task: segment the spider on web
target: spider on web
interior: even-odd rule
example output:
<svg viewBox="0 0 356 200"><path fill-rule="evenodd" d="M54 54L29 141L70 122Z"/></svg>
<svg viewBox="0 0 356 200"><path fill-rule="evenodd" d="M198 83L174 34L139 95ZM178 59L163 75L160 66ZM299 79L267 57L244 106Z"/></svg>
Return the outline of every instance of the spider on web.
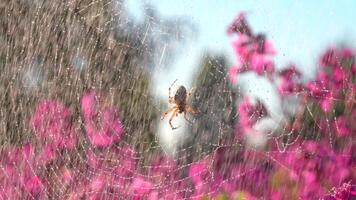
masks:
<svg viewBox="0 0 356 200"><path fill-rule="evenodd" d="M188 100L191 95L195 89L196 88L192 88L188 93L187 90L184 86L180 86L176 92L174 96L171 96L171 90L172 86L176 83L177 79L170 85L169 90L169 104L174 104L174 106L166 111L161 118L162 121L170 112L173 112L169 120L169 123L172 129L173 130L179 128L172 125L172 120L179 114L184 113L184 116L185 120L192 124L192 122L187 118L186 114L190 112L191 113L195 115L200 113L199 112L194 110L189 104Z"/></svg>

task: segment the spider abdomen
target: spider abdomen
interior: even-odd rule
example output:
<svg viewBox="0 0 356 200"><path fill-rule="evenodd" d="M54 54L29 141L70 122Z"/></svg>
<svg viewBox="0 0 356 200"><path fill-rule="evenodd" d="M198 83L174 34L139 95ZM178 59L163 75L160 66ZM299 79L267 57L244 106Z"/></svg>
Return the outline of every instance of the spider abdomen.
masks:
<svg viewBox="0 0 356 200"><path fill-rule="evenodd" d="M176 92L174 98L174 100L177 106L178 106L179 112L180 113L184 112L186 105L187 90L186 89L184 86L180 86L178 90Z"/></svg>

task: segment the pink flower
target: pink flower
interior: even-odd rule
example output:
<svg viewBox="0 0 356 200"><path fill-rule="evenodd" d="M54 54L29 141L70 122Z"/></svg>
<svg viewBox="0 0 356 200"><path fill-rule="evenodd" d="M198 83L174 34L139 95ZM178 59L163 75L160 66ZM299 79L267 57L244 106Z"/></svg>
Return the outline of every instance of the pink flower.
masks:
<svg viewBox="0 0 356 200"><path fill-rule="evenodd" d="M91 169L98 172L110 173L112 175L113 179L117 183L126 185L130 179L133 175L136 169L136 162L134 152L129 151L127 146L121 147L111 146L110 148L104 149L100 149L95 153L90 150L87 154L87 162Z"/></svg>
<svg viewBox="0 0 356 200"><path fill-rule="evenodd" d="M337 135L340 136L346 136L350 134L351 132L351 131L346 121L346 118L343 116L341 116L337 118L334 123L334 129Z"/></svg>
<svg viewBox="0 0 356 200"><path fill-rule="evenodd" d="M349 48L345 48L341 50L341 56L344 58L349 58L355 56L355 53L353 49Z"/></svg>
<svg viewBox="0 0 356 200"><path fill-rule="evenodd" d="M300 82L299 79L301 75L301 73L296 69L294 65L292 65L284 69L279 73L280 77L280 82L278 86L278 90L281 96L282 95L283 96L295 93L301 91L302 87Z"/></svg>
<svg viewBox="0 0 356 200"><path fill-rule="evenodd" d="M354 76L356 73L356 63L354 63L351 68L351 71Z"/></svg>
<svg viewBox="0 0 356 200"><path fill-rule="evenodd" d="M264 49L263 53L266 54L272 55L276 55L277 52L274 47L272 42L270 41L265 41L264 44Z"/></svg>
<svg viewBox="0 0 356 200"><path fill-rule="evenodd" d="M218 190L215 188L211 187L213 186L212 182L213 178L210 173L209 173L207 164L207 160L201 160L192 164L190 167L189 171L189 175L193 182L195 187L195 192L193 196L199 197L203 194L208 192L212 192L212 189Z"/></svg>
<svg viewBox="0 0 356 200"><path fill-rule="evenodd" d="M321 99L319 103L320 103L321 107L324 112L330 112L332 110L333 106L333 100L332 93L328 93L328 95L327 95L323 98Z"/></svg>
<svg viewBox="0 0 356 200"><path fill-rule="evenodd" d="M260 54L253 54L252 58L251 59L251 69L257 73L259 75L261 75L266 72L266 73L270 74L274 72L274 65L273 61L265 56L266 55Z"/></svg>
<svg viewBox="0 0 356 200"><path fill-rule="evenodd" d="M101 162L100 163L99 159L94 152L90 149L87 152L87 156L86 154L87 159L87 163L90 167L94 169L97 168L98 168L98 167Z"/></svg>
<svg viewBox="0 0 356 200"><path fill-rule="evenodd" d="M241 12L235 19L232 24L228 27L227 33L230 35L234 33L242 34L250 36L252 36L252 32L245 18L245 15L247 15L243 12Z"/></svg>
<svg viewBox="0 0 356 200"><path fill-rule="evenodd" d="M322 83L324 82L318 81L312 81L314 82L309 82L307 85L307 87L311 96L313 97L319 102L320 106L324 112L330 112L332 108L333 104L334 98L332 91L327 88L325 84Z"/></svg>
<svg viewBox="0 0 356 200"><path fill-rule="evenodd" d="M33 196L37 196L40 192L42 192L44 188L43 184L41 180L38 176L32 176L32 177L25 181L24 186L25 190Z"/></svg>
<svg viewBox="0 0 356 200"><path fill-rule="evenodd" d="M321 56L320 63L322 66L327 67L338 65L340 65L341 54L340 56L338 52L335 48L330 48Z"/></svg>
<svg viewBox="0 0 356 200"><path fill-rule="evenodd" d="M84 117L85 120L89 120L96 116L97 114L97 97L95 91L90 91L83 95L83 96L81 100L81 106Z"/></svg>
<svg viewBox="0 0 356 200"><path fill-rule="evenodd" d="M252 128L252 127L259 119L268 115L267 109L265 107L260 101L257 101L254 105L253 102L248 97L244 97L240 103L239 104L238 109L239 117L240 115L239 121L242 127L245 128Z"/></svg>
<svg viewBox="0 0 356 200"><path fill-rule="evenodd" d="M344 184L337 188L334 187L332 190L332 194L327 195L322 198L322 200L345 200L352 199L356 198L356 185L352 185L349 183L344 183Z"/></svg>
<svg viewBox="0 0 356 200"><path fill-rule="evenodd" d="M95 99L96 98L95 92L91 91L82 97L82 102L81 100L82 107L82 111L84 115L84 120L86 132L88 137L90 141L94 146L101 147L107 147L120 140L122 135L124 131L123 129L123 125L120 119L118 110L112 107L103 108L101 112L95 107L97 107Z"/></svg>
<svg viewBox="0 0 356 200"><path fill-rule="evenodd" d="M205 162L203 161L195 163L190 166L189 175L193 181L196 185L201 184L204 180L204 178L207 174L207 167Z"/></svg>
<svg viewBox="0 0 356 200"><path fill-rule="evenodd" d="M35 112L30 121L31 125L35 132L37 138L43 143L52 143L56 146L62 148L66 148L71 149L75 147L77 140L77 134L72 124L72 115L70 109L65 106L59 102L46 100L40 102L35 111Z"/></svg>
<svg viewBox="0 0 356 200"><path fill-rule="evenodd" d="M144 197L144 196L149 194L152 191L153 187L152 183L147 181L140 177L135 177L137 178L134 178L133 182L131 186L131 187L133 191L135 196L140 197Z"/></svg>
<svg viewBox="0 0 356 200"><path fill-rule="evenodd" d="M98 175L94 177L90 182L89 188L91 192L97 193L98 192L104 188L106 184L106 181L104 176L102 175Z"/></svg>
<svg viewBox="0 0 356 200"><path fill-rule="evenodd" d="M255 50L255 46L251 45L250 37L249 39L247 36L242 35L232 42L232 46L235 52L235 54L239 61L243 64L248 62L249 61L252 54Z"/></svg>
<svg viewBox="0 0 356 200"><path fill-rule="evenodd" d="M333 70L333 80L336 85L337 83L337 85L340 90L343 86L343 83L345 83L349 80L347 80L347 76L343 68L339 66L338 67L334 67Z"/></svg>
<svg viewBox="0 0 356 200"><path fill-rule="evenodd" d="M114 167L113 172L116 176L121 177L131 177L134 173L136 169L136 153L132 148L127 145L125 145L119 149L116 154L118 155L119 163L120 161L119 165Z"/></svg>
<svg viewBox="0 0 356 200"><path fill-rule="evenodd" d="M46 165L55 159L56 159L57 155L56 148L53 144L48 144L44 146L41 152L38 156L37 161L38 159L38 164L42 165Z"/></svg>
<svg viewBox="0 0 356 200"><path fill-rule="evenodd" d="M258 34L251 39L253 39L253 43L252 43L254 47L255 51L255 53L266 55L274 55L276 54L276 50L274 49L273 44L269 41L266 40L266 36L263 34Z"/></svg>
<svg viewBox="0 0 356 200"><path fill-rule="evenodd" d="M312 81L307 84L307 89L308 87L311 96L318 98L324 97L328 92L328 88L327 90L320 81Z"/></svg>

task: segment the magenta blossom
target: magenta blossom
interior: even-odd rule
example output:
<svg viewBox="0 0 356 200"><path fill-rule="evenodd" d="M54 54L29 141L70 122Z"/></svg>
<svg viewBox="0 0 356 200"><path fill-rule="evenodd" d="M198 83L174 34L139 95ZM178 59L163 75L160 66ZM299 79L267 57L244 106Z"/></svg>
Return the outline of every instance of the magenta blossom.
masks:
<svg viewBox="0 0 356 200"><path fill-rule="evenodd" d="M6 150L1 154L0 161L0 165L1 169L3 169L0 173L0 197L10 198L11 194L2 193L7 191L5 189L13 188L17 191L13 197L13 198L18 199L29 199L30 197L40 199L44 193L45 187L42 178L38 174L38 166L34 148L32 144L27 144L21 147L17 147Z"/></svg>
<svg viewBox="0 0 356 200"><path fill-rule="evenodd" d="M254 54L253 55L251 59L251 69L257 73L258 75L262 75L263 73L272 74L274 71L274 64L272 60L266 56L262 54L256 54L258 53Z"/></svg>
<svg viewBox="0 0 356 200"><path fill-rule="evenodd" d="M298 71L294 65L292 65L280 71L279 75L280 77L280 82L278 86L278 90L280 95L283 96L287 95L294 94L301 91L302 87L301 83L300 82L301 73Z"/></svg>
<svg viewBox="0 0 356 200"><path fill-rule="evenodd" d="M331 194L327 195L321 199L326 200L341 200L356 199L356 185L352 185L349 183L345 183L338 188L333 188Z"/></svg>
<svg viewBox="0 0 356 200"><path fill-rule="evenodd" d="M96 99L98 99L94 91L90 91L82 97L81 104L84 117L85 130L90 141L94 146L103 147L107 147L119 141L124 131L122 123L120 119L118 110L113 107L105 107L99 111L97 107L98 107Z"/></svg>
<svg viewBox="0 0 356 200"><path fill-rule="evenodd" d="M149 194L153 189L153 184L151 182L147 181L140 177L135 177L131 186L131 189L133 193L133 197L134 196L137 198L141 198L149 195Z"/></svg>
<svg viewBox="0 0 356 200"><path fill-rule="evenodd" d="M30 123L35 132L37 139L43 143L51 143L56 147L62 148L73 149L77 142L77 133L72 123L72 115L70 109L61 103L56 101L45 100L40 102L35 111L30 121Z"/></svg>
<svg viewBox="0 0 356 200"><path fill-rule="evenodd" d="M266 117L268 114L267 110L264 105L260 101L252 102L252 100L248 97L244 97L240 103L239 104L238 108L238 112L240 115L239 121L242 127L245 128L252 128L252 127L257 121L263 117Z"/></svg>
<svg viewBox="0 0 356 200"><path fill-rule="evenodd" d="M335 121L333 126L335 131L338 136L346 136L350 135L351 131L347 122L347 119L343 116L339 116L341 117L338 117Z"/></svg>
<svg viewBox="0 0 356 200"><path fill-rule="evenodd" d="M250 36L252 36L252 32L245 18L245 15L247 15L243 12L241 12L235 19L232 24L228 27L227 33L230 35L234 33L242 34Z"/></svg>
<svg viewBox="0 0 356 200"><path fill-rule="evenodd" d="M233 67L230 71L230 78L234 84L235 83L237 74L248 71L255 71L258 75L262 75L266 73L270 76L274 73L275 69L273 59L269 56L275 55L276 52L271 42L267 41L264 34L258 34L254 35L245 21L245 16L242 12L238 17L233 24L229 28L228 34L237 33L237 37L232 43L233 48L239 64Z"/></svg>

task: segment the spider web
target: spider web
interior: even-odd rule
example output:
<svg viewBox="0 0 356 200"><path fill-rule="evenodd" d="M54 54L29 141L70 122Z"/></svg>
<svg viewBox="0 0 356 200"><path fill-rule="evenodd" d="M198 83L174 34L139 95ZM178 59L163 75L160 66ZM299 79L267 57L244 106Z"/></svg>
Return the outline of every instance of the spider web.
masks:
<svg viewBox="0 0 356 200"><path fill-rule="evenodd" d="M315 153L311 146L305 145L310 139L305 130L315 130L309 135L314 141L321 141L322 133L318 132L318 107L313 104L300 106L300 100L308 91L300 91L280 102L289 105L295 97L295 108L289 113L281 114L268 107L264 107L272 97L262 99L252 98L252 105L261 105L248 116L257 122L254 128L259 129L253 135L245 135L238 126L241 119L238 109L246 94L252 93L249 84L231 84L228 72L231 64L223 55L215 52L207 53L200 57L190 85L178 81L172 91L174 95L177 86L184 85L187 89L196 88L188 103L199 112L198 116L188 115L191 125L180 115L174 118L173 124L181 127L172 131L168 123L169 114L164 121L159 120L168 107L168 99L154 94L160 84L169 86L175 78L166 83L155 80L159 73L168 73L171 68L161 69L173 64L189 38L196 37L193 24L185 19L162 19L152 6L145 7L143 21L136 21L130 16L123 1L93 1L89 0L49 2L37 0L16 2L8 0L0 2L0 69L4 72L0 76L2 96L1 101L1 159L0 188L1 198L56 199L145 199L179 199L240 196L247 198L251 195L259 197L269 197L271 193L268 184L282 187L283 183L270 183L269 176L276 177L298 171L281 157L301 156L310 152ZM110 122L115 123L119 120L123 131L121 137L108 145L95 143L90 139L88 124L91 120L86 119L82 99L88 91L95 91L95 105L99 107L93 123L105 127L105 113L117 109L120 117ZM78 136L75 147L69 148L70 144L51 146L56 139L46 136L38 137L40 131L31 120L38 112L46 133L58 132L69 143L72 136L67 134L66 129L73 128ZM328 143L331 148L346 146L347 142L336 140L331 127L337 122L335 117L326 120ZM54 101L54 110L39 112L38 108L43 100ZM300 120L296 113L309 120L296 129L286 126ZM281 179L292 187L299 187L298 182ZM61 130L52 129L50 124L59 122ZM109 125L109 130L116 134L120 132ZM340 153L339 156L352 157L347 153ZM70 114L66 114L66 108L70 110Z"/></svg>

